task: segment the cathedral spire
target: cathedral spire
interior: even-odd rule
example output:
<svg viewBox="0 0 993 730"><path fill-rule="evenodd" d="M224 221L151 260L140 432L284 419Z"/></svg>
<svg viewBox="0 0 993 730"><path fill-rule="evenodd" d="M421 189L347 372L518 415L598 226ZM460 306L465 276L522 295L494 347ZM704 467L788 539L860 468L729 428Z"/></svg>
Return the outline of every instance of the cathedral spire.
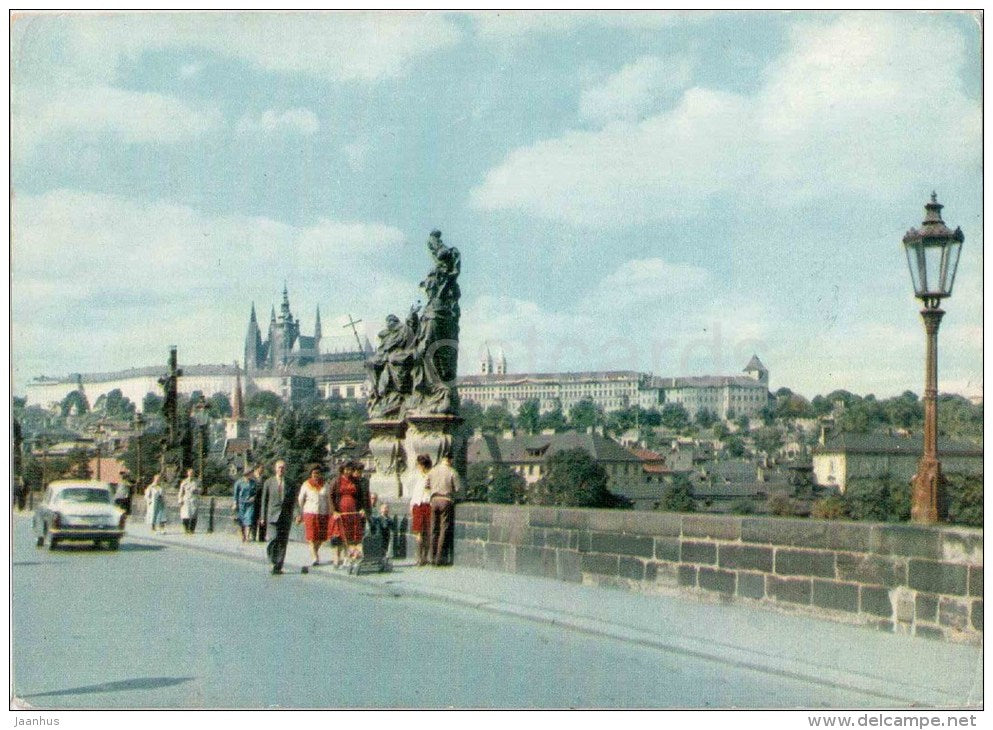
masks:
<svg viewBox="0 0 993 730"><path fill-rule="evenodd" d="M315 328L315 333L314 338L319 341L322 335L321 326L321 319L320 315L319 304L316 309Z"/></svg>
<svg viewBox="0 0 993 730"><path fill-rule="evenodd" d="M260 357L262 350L262 341L255 308L253 301L251 309L251 314L245 341L244 364L246 372L251 369L256 369L260 363Z"/></svg>
<svg viewBox="0 0 993 730"><path fill-rule="evenodd" d="M288 297L288 289L284 280L283 296L280 315L280 321L287 321L292 322L292 316L290 312L290 307Z"/></svg>
<svg viewBox="0 0 993 730"><path fill-rule="evenodd" d="M276 319L275 309L274 304L271 309L271 323L275 323Z"/></svg>

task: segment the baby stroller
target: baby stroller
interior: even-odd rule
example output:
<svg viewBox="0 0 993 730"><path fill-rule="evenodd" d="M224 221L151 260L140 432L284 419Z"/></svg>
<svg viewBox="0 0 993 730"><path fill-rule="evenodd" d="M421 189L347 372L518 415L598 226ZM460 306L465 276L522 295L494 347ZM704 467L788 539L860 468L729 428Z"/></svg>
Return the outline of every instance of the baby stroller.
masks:
<svg viewBox="0 0 993 730"><path fill-rule="evenodd" d="M367 529L363 537L361 558L349 564L348 573L356 575L373 572L387 572L392 570L390 559L394 531L393 518L386 518L382 516L374 516L367 522Z"/></svg>

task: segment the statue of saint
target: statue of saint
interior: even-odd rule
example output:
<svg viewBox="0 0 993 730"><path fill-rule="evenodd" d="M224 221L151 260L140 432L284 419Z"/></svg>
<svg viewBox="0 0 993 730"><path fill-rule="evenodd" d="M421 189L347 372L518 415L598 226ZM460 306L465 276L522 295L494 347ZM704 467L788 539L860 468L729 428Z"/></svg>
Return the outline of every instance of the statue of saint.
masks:
<svg viewBox="0 0 993 730"><path fill-rule="evenodd" d="M396 418L412 411L430 414L454 414L458 407L455 385L457 366L460 309L459 304L460 292L457 279L460 272L461 260L459 250L442 243L440 231L432 231L428 241L428 247L435 265L421 283L427 298L423 310L419 303L413 306L404 322L392 314L387 317L386 326L379 334L379 344L376 351L367 361L369 395L368 406L370 418Z"/></svg>

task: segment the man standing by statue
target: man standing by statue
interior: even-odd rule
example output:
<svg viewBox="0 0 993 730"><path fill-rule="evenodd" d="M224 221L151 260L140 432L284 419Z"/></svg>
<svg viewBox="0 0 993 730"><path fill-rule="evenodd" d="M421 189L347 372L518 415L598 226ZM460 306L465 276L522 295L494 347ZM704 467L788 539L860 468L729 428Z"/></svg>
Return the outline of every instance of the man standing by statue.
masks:
<svg viewBox="0 0 993 730"><path fill-rule="evenodd" d="M453 565L453 538L455 517L454 498L461 489L461 480L457 471L453 468L451 454L445 453L437 465L433 467L426 477L425 489L430 494L431 516L430 534L431 538L430 560L434 566Z"/></svg>

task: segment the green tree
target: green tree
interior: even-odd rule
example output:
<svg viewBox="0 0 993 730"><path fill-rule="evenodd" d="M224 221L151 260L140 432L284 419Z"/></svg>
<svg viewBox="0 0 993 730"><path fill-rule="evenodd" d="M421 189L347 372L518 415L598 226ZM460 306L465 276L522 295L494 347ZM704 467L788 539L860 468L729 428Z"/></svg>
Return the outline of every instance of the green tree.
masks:
<svg viewBox="0 0 993 730"><path fill-rule="evenodd" d="M728 455L733 458L739 458L745 456L746 450L743 439L737 435L730 435L724 442L725 449Z"/></svg>
<svg viewBox="0 0 993 730"><path fill-rule="evenodd" d="M78 390L73 390L65 396L61 403L61 415L66 418L74 409L78 415L86 414L89 410L89 404L84 394Z"/></svg>
<svg viewBox="0 0 993 730"><path fill-rule="evenodd" d="M730 432L726 424L719 421L712 426L712 433L715 438L719 440L723 440L729 436Z"/></svg>
<svg viewBox="0 0 993 730"><path fill-rule="evenodd" d="M255 393L246 401L246 409L247 415L251 418L256 418L259 416L276 416L280 411L283 406L283 402L279 396L275 393L267 390L263 390Z"/></svg>
<svg viewBox="0 0 993 730"><path fill-rule="evenodd" d="M671 430L681 430L687 428L690 424L690 420L689 415L684 406L678 403L667 403L663 408L661 412L661 425Z"/></svg>
<svg viewBox="0 0 993 730"><path fill-rule="evenodd" d="M754 433L753 437L755 442L756 449L770 455L777 453L782 445L782 437L778 429L774 427L763 427Z"/></svg>
<svg viewBox="0 0 993 730"><path fill-rule="evenodd" d="M662 495L661 506L663 510L675 512L695 512L695 504L692 486L687 476L681 473L676 473L673 478L671 484Z"/></svg>
<svg viewBox="0 0 993 730"><path fill-rule="evenodd" d="M583 432L604 424L605 418L603 409L595 403L592 399L584 398L575 404L569 411L569 424L570 428Z"/></svg>
<svg viewBox="0 0 993 730"><path fill-rule="evenodd" d="M833 495L814 502L811 508L811 518L818 519L843 519L846 515L846 509L844 500L839 496Z"/></svg>
<svg viewBox="0 0 993 730"><path fill-rule="evenodd" d="M540 415L539 424L541 430L553 429L557 434L568 430L568 423L562 410L561 403L556 400L552 409Z"/></svg>
<svg viewBox="0 0 993 730"><path fill-rule="evenodd" d="M216 418L225 418L232 416L232 408L229 396L223 392L215 392L208 400L208 404L210 415Z"/></svg>
<svg viewBox="0 0 993 730"><path fill-rule="evenodd" d="M983 477L956 473L944 474L945 484L945 495L949 522L976 527L983 527Z"/></svg>
<svg viewBox="0 0 993 730"><path fill-rule="evenodd" d="M286 461L286 482L295 486L302 484L309 466L315 463L325 465L328 457L327 439L315 407L297 406L288 403L278 411L275 420L270 426L266 435L259 446L258 455L265 464L270 465L280 458Z"/></svg>
<svg viewBox="0 0 993 730"><path fill-rule="evenodd" d="M735 419L735 422L740 432L748 434L750 427L750 420L748 416L744 414L742 414Z"/></svg>
<svg viewBox="0 0 993 730"><path fill-rule="evenodd" d="M616 500L607 488L608 478L606 470L583 449L570 449L557 452L546 459L546 470L544 475L533 487L528 501L533 504L581 507L608 507L616 505Z"/></svg>
<svg viewBox="0 0 993 730"><path fill-rule="evenodd" d="M94 476L90 467L90 456L86 451L80 448L73 448L67 455L68 467L66 476L76 479L89 479Z"/></svg>
<svg viewBox="0 0 993 730"><path fill-rule="evenodd" d="M120 389L114 389L109 392L97 398L93 410L102 412L110 418L129 419L134 415L136 408L134 404L129 399L125 397Z"/></svg>
<svg viewBox="0 0 993 730"><path fill-rule="evenodd" d="M146 428L139 440L137 433L129 438L122 460L133 479L138 480L140 475L141 482L137 488L142 489L150 482L153 475L158 472L165 434L160 426L153 428ZM139 476L138 464L139 442L141 446L141 472Z"/></svg>
<svg viewBox="0 0 993 730"><path fill-rule="evenodd" d="M718 420L717 415L712 411L702 407L695 415L694 420L697 426L704 429L711 428Z"/></svg>
<svg viewBox="0 0 993 730"><path fill-rule="evenodd" d="M164 401L162 397L153 392L149 392L145 396L142 402L142 413L146 416L160 416L162 413L162 409Z"/></svg>
<svg viewBox="0 0 993 730"><path fill-rule="evenodd" d="M526 500L527 484L523 476L502 463L495 467L488 489L487 501L491 503L504 504L521 504Z"/></svg>
<svg viewBox="0 0 993 730"><path fill-rule="evenodd" d="M508 409L500 405L491 405L484 411L479 428L485 433L499 433L513 428L514 421L512 416Z"/></svg>
<svg viewBox="0 0 993 730"><path fill-rule="evenodd" d="M769 498L767 506L769 513L774 516L778 516L787 517L796 516L798 511L797 505L792 499L782 493Z"/></svg>
<svg viewBox="0 0 993 730"><path fill-rule="evenodd" d="M483 409L476 401L468 400L464 400L460 402L459 415L463 418L465 428L470 432L474 432L480 430L483 418Z"/></svg>
<svg viewBox="0 0 993 730"><path fill-rule="evenodd" d="M458 497L460 501L469 502L485 502L488 494L488 487L490 479L491 465L484 463L473 463L468 465L466 476L466 482L461 494Z"/></svg>
<svg viewBox="0 0 993 730"><path fill-rule="evenodd" d="M923 424L923 405L915 393L905 390L900 396L883 401L882 406L887 422L896 427L907 429L916 428Z"/></svg>
<svg viewBox="0 0 993 730"><path fill-rule="evenodd" d="M536 399L528 399L522 403L518 411L516 421L519 429L529 434L535 434L539 432L540 428L540 402Z"/></svg>
<svg viewBox="0 0 993 730"><path fill-rule="evenodd" d="M877 477L859 477L848 480L843 498L847 514L854 519L865 521L894 522L909 520L910 514L910 491L909 482L893 478L890 474Z"/></svg>
<svg viewBox="0 0 993 730"><path fill-rule="evenodd" d="M468 466L465 493L462 498L464 501L509 504L525 502L526 483L523 477L504 464L491 464L475 463Z"/></svg>

